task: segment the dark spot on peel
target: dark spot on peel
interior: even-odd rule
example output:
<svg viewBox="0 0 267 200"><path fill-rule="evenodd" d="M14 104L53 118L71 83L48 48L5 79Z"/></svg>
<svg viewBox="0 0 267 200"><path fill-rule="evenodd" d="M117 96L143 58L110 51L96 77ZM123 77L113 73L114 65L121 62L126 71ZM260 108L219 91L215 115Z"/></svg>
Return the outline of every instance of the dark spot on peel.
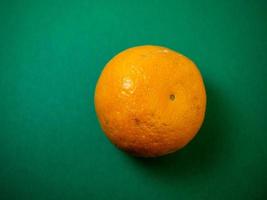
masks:
<svg viewBox="0 0 267 200"><path fill-rule="evenodd" d="M171 101L174 101L176 97L175 96L174 94L171 94L169 97Z"/></svg>
<svg viewBox="0 0 267 200"><path fill-rule="evenodd" d="M134 118L134 121L136 125L139 125L140 124L140 120L138 118Z"/></svg>

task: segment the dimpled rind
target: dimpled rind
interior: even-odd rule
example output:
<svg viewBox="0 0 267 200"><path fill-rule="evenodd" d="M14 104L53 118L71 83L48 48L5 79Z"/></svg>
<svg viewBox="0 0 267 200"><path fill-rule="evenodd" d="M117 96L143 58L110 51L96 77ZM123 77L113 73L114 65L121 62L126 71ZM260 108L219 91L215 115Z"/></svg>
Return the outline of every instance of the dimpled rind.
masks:
<svg viewBox="0 0 267 200"><path fill-rule="evenodd" d="M102 128L105 133L112 143L119 148L136 156L149 157L154 157L164 155L175 151L185 146L196 134L200 128L204 119L206 104L206 96L205 87L200 72L194 63L186 57L170 49L164 47L147 45L130 48L120 53L110 60L104 68L98 81L95 92L95 106L97 115Z"/></svg>

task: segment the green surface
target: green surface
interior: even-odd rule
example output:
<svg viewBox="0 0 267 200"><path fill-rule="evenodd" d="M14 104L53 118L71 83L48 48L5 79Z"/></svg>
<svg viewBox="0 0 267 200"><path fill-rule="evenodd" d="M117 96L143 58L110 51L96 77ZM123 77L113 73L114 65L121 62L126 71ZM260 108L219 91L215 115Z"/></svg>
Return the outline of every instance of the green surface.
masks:
<svg viewBox="0 0 267 200"><path fill-rule="evenodd" d="M265 0L199 1L188 0L178 1L161 0L155 1L96 1L82 0L72 1L60 0L32 1L0 0L0 200L26 199L24 200L55 199L114 199L118 200L155 199L223 199L267 199L267 132L266 113L267 91L266 87L267 65L267 4ZM102 68L111 57L125 48L145 44L163 45L183 53L195 61L202 72L207 89L208 101L207 114L204 125L195 139L184 149L174 154L156 159L139 159L128 156L115 148L102 133L95 114L93 98L95 85Z"/></svg>

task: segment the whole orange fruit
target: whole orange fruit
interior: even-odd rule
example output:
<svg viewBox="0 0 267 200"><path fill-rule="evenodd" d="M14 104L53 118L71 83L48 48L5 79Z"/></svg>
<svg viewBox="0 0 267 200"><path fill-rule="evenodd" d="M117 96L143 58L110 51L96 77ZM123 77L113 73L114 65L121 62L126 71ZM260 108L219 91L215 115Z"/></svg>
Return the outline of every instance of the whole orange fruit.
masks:
<svg viewBox="0 0 267 200"><path fill-rule="evenodd" d="M206 96L205 87L200 72L194 63L186 57L170 49L164 47L147 45L130 48L120 53L110 60L103 70L97 84L95 92L95 104L96 112L103 130L112 143L113 143L119 148L133 155L145 157L154 157L164 155L175 151L185 146L196 134L200 128L204 118L206 106Z"/></svg>

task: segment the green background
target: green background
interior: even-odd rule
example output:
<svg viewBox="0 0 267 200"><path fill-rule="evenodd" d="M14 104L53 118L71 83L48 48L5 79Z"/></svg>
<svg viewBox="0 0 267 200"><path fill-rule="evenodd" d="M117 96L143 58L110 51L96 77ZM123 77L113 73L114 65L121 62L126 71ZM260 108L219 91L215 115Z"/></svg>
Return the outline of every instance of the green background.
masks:
<svg viewBox="0 0 267 200"><path fill-rule="evenodd" d="M114 199L118 200L153 199L267 199L267 131L266 112L267 92L266 88L267 64L267 3L263 0L196 1L192 0L172 1L168 0L146 1L98 1L80 0L75 1L59 0L33 1L0 0L0 196L1 200L30 199ZM93 100L95 84L106 62L117 53L127 48L145 44L163 45L185 54L196 62L203 75L207 90L208 102L205 122L196 138L184 149L171 155L155 159L139 159L131 157L116 149L106 138L100 128L95 113Z"/></svg>

